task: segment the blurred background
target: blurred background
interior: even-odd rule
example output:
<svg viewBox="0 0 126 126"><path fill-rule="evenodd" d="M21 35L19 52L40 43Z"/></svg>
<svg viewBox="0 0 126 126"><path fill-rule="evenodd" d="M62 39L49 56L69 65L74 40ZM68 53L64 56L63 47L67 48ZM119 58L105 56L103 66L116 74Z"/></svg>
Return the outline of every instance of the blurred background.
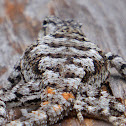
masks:
<svg viewBox="0 0 126 126"><path fill-rule="evenodd" d="M62 19L73 19L83 24L82 28L85 34L89 40L97 44L100 48L106 52L110 51L121 56L126 60L126 0L69 0L0 0L0 88L4 87L7 83L7 78L13 67L16 62L22 54L28 45L32 44L37 39L37 35L41 27L41 22L46 16L53 15L57 16ZM112 69L112 75L110 79L111 85L110 85L112 89L115 96L124 100L125 102L126 90L126 83L114 69ZM69 119L65 119L60 123L56 126L62 125L63 126L81 126L76 118L69 117ZM107 123L102 121L85 118L85 123L89 126L112 126Z"/></svg>

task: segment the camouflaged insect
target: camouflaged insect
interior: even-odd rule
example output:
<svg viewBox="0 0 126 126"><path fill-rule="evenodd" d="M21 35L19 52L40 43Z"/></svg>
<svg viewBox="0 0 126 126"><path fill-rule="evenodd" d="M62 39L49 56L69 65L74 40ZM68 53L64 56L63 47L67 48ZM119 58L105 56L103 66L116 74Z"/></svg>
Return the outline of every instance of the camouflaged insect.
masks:
<svg viewBox="0 0 126 126"><path fill-rule="evenodd" d="M110 66L115 67L120 74L126 79L126 64L120 56L114 55L110 53L105 54L104 52L93 43L87 40L85 36L81 30L81 25L73 21L74 20L63 21L56 17L47 17L43 22L43 26L41 30L37 41L28 47L21 58L19 62L15 65L14 70L11 74L8 79L11 85L8 90L1 90L0 103L0 124L8 126L34 126L38 125L45 126L54 124L58 121L62 119L72 113L73 114L77 115L80 122L83 121L83 116L93 117L108 121L109 122L116 126L125 126L126 122L125 111L125 106L119 101L107 90L103 90L103 86L108 85L109 69ZM17 109L20 110L20 117L17 117L15 113Z"/></svg>

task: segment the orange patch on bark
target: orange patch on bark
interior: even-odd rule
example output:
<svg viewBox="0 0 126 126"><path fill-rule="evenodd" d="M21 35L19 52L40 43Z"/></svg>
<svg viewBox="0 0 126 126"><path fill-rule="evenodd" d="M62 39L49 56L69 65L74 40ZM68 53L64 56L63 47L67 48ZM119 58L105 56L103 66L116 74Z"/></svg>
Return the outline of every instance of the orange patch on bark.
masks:
<svg viewBox="0 0 126 126"><path fill-rule="evenodd" d="M54 89L50 87L47 87L47 93L50 94L55 94Z"/></svg>
<svg viewBox="0 0 126 126"><path fill-rule="evenodd" d="M24 27L24 31L26 28L26 32L28 29L28 31L32 38L33 38L33 37L38 35L38 31L40 30L40 24L41 24L38 20L34 20L34 22L32 18L26 15L25 15L24 11L26 6L27 6L28 0L21 0L23 1L15 0L11 1L9 0L5 0L5 11L7 16L13 23L13 29L15 34L18 35L19 33L19 28Z"/></svg>
<svg viewBox="0 0 126 126"><path fill-rule="evenodd" d="M33 114L36 114L36 111L32 111Z"/></svg>
<svg viewBox="0 0 126 126"><path fill-rule="evenodd" d="M40 111L39 110L37 111L32 111L33 114L36 115L40 116Z"/></svg>
<svg viewBox="0 0 126 126"><path fill-rule="evenodd" d="M67 100L71 98L74 99L75 98L72 93L71 93L66 92L62 93L62 96Z"/></svg>
<svg viewBox="0 0 126 126"><path fill-rule="evenodd" d="M4 74L7 70L7 68L5 67L1 67L0 70L0 76Z"/></svg>
<svg viewBox="0 0 126 126"><path fill-rule="evenodd" d="M28 1L19 2L16 0L13 1L13 2L9 0L5 0L5 4L6 10L7 15L9 16L11 20L15 20L17 18L15 17L20 17L21 16L22 17L25 6L25 5L27 2Z"/></svg>
<svg viewBox="0 0 126 126"><path fill-rule="evenodd" d="M41 104L45 105L51 103L47 101L46 101Z"/></svg>
<svg viewBox="0 0 126 126"><path fill-rule="evenodd" d="M4 18L0 17L0 24L3 23L3 19Z"/></svg>

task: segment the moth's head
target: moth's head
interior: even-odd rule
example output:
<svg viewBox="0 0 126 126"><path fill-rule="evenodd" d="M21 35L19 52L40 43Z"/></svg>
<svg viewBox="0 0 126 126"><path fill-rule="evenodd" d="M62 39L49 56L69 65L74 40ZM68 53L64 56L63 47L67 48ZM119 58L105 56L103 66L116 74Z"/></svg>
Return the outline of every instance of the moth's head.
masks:
<svg viewBox="0 0 126 126"><path fill-rule="evenodd" d="M63 25L63 21L59 19L60 18L53 16L49 16L51 17L47 17L43 20L42 24L42 28L43 34L44 36L48 35L53 34L56 30L57 29Z"/></svg>
<svg viewBox="0 0 126 126"><path fill-rule="evenodd" d="M72 38L81 40L83 38L84 41L84 37L85 37L82 31L81 30L81 26L83 26L79 23L78 23L73 20L62 20L57 17L53 16L49 16L51 17L47 17L43 20L42 27L42 35L44 36L49 35L53 36L57 38Z"/></svg>

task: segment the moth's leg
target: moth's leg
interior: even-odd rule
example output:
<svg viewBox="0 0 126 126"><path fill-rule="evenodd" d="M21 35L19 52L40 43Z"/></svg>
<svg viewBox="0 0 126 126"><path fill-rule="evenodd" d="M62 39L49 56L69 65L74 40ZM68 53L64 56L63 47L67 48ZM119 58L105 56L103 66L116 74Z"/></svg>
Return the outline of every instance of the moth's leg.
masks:
<svg viewBox="0 0 126 126"><path fill-rule="evenodd" d="M79 94L77 94L76 100L75 100L73 108L75 111L78 119L81 124L84 120L82 113L82 110L83 112L85 102L83 100L82 96Z"/></svg>
<svg viewBox="0 0 126 126"><path fill-rule="evenodd" d="M71 93L66 92L62 92L55 90L55 88L48 87L42 92L41 96L41 100L42 99L40 107L37 110L33 111L30 113L25 112L24 117L26 118L21 118L17 120L12 121L6 126L11 126L12 124L16 126L16 125L23 124L27 126L32 125L40 125L44 126L51 125L62 119L63 119L64 116L67 116L72 109L74 98L73 94Z"/></svg>
<svg viewBox="0 0 126 126"><path fill-rule="evenodd" d="M97 94L97 96L92 96L78 95L76 102L75 100L74 108L79 115L78 117L81 122L83 119L82 115L84 116L96 118L101 119L107 121L111 123L115 126L125 126L126 122L125 111L125 106L117 100L116 100L114 96L112 96L108 93L105 91L101 91L99 94L99 98Z"/></svg>
<svg viewBox="0 0 126 126"><path fill-rule="evenodd" d="M126 61L123 60L123 58L117 55L115 55L110 52L106 54L107 59L110 61L110 65L111 67L115 67L120 74L126 79Z"/></svg>

